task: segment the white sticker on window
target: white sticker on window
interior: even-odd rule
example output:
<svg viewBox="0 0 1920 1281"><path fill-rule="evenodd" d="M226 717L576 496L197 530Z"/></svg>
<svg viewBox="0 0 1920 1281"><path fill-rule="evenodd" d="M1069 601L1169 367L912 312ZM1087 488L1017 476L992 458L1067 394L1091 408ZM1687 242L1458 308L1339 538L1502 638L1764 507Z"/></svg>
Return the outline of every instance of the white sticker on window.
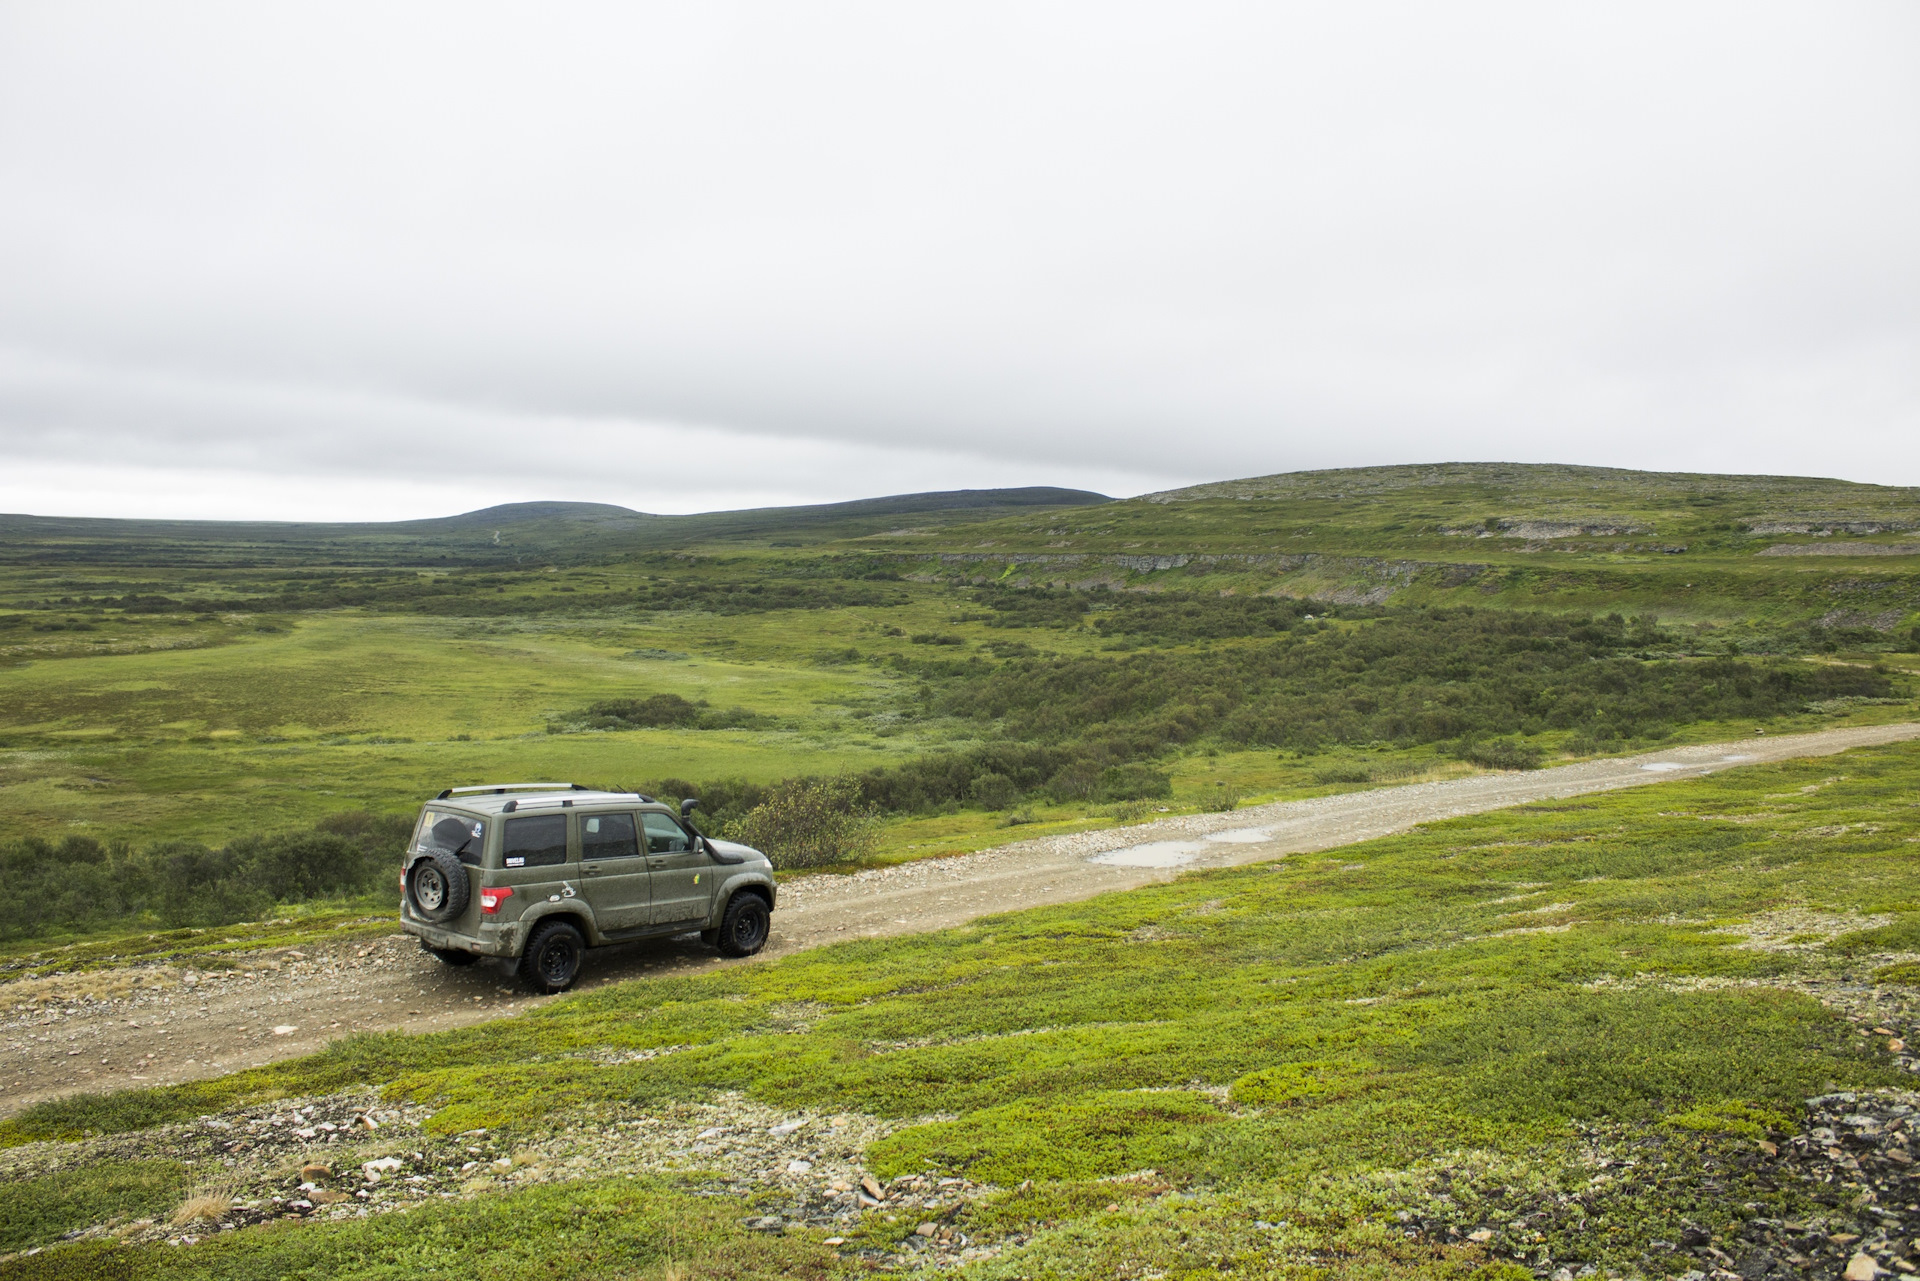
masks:
<svg viewBox="0 0 1920 1281"><path fill-rule="evenodd" d="M506 860L506 866L511 867L520 867L525 865L525 858L522 856L509 856Z"/></svg>

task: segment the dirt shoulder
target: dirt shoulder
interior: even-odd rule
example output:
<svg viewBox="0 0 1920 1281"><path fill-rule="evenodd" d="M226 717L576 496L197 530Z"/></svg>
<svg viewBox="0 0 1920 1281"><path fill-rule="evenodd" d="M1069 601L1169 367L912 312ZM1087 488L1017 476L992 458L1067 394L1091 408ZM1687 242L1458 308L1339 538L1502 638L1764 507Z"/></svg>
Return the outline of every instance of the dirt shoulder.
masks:
<svg viewBox="0 0 1920 1281"><path fill-rule="evenodd" d="M846 939L937 930L987 914L1072 901L1162 880L1199 868L1229 866L1332 848L1407 830L1417 824L1533 802L1701 776L1718 770L1920 738L1920 724L1894 724L1689 746L1627 758L1370 790L1020 842L969 855L841 876L813 876L786 884L767 957ZM209 1077L314 1051L338 1036L370 1030L438 1031L512 1014L559 998L529 998L492 966L447 969L399 934L379 939L271 950L233 957L241 969L202 972L170 966L136 966L0 984L0 1116L75 1090L101 1091ZM592 953L582 987L724 964L692 935Z"/></svg>

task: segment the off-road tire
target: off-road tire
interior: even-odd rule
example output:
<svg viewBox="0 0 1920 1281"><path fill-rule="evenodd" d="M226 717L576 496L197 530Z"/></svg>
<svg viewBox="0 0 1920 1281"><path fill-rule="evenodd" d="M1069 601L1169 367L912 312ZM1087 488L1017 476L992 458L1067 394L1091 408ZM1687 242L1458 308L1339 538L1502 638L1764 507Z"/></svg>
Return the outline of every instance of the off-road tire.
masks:
<svg viewBox="0 0 1920 1281"><path fill-rule="evenodd" d="M770 934L770 911L764 899L749 891L740 891L729 901L718 932L717 947L722 954L731 957L752 956L764 947Z"/></svg>
<svg viewBox="0 0 1920 1281"><path fill-rule="evenodd" d="M482 959L479 954L457 949L433 947L422 941L422 949L442 963L455 968L472 965Z"/></svg>
<svg viewBox="0 0 1920 1281"><path fill-rule="evenodd" d="M518 971L521 981L535 993L548 994L564 991L578 979L586 946L585 939L575 926L563 919L536 926L521 957Z"/></svg>
<svg viewBox="0 0 1920 1281"><path fill-rule="evenodd" d="M426 852L413 862L407 872L407 896L415 914L430 922L440 923L459 919L470 903L470 885L467 869L452 852L437 849Z"/></svg>

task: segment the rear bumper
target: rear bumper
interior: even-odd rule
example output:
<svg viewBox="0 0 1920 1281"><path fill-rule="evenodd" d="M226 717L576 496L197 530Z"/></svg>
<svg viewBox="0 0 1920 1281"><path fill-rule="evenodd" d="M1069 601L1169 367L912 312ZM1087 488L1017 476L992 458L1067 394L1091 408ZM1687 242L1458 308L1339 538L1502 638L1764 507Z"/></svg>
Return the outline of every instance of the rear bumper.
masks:
<svg viewBox="0 0 1920 1281"><path fill-rule="evenodd" d="M516 954L515 932L510 926L501 930L488 929L480 936L469 935L418 921L403 909L401 924L405 932L421 939L427 946L488 956L512 956Z"/></svg>

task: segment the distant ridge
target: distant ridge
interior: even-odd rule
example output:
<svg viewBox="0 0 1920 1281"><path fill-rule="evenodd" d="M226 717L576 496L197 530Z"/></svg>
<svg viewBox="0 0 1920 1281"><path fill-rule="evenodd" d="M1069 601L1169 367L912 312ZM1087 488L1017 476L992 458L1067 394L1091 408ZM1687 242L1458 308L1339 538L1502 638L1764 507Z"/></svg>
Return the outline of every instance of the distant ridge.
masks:
<svg viewBox="0 0 1920 1281"><path fill-rule="evenodd" d="M823 504L676 515L650 514L607 503L536 501L505 504L450 516L391 522L304 522L131 519L0 515L0 560L15 563L269 564L308 561L331 564L447 565L522 562L534 557L563 560L678 548L705 542L847 538L883 532L902 517L919 517L936 525L977 522L1025 509L1086 506L1113 502L1108 496L1083 490L1038 486L907 494Z"/></svg>
<svg viewBox="0 0 1920 1281"><path fill-rule="evenodd" d="M1649 496L1705 492L1760 495L1786 494L1899 495L1909 500L1920 498L1920 489L1822 478L1779 475L1664 472L1568 464L1458 461L1312 470L1219 481L1145 495L1136 501L1163 503L1233 498L1357 497L1408 489L1470 486L1492 491L1537 491L1549 487L1630 490Z"/></svg>
<svg viewBox="0 0 1920 1281"><path fill-rule="evenodd" d="M684 515L659 515L608 504L555 501L538 501L504 504L452 516L391 523L395 527L420 529L494 526L553 520L593 523L627 521L638 522L741 519L783 519L804 522L868 515L890 515L1030 506L1083 506L1115 501L1093 491L1038 486L1032 487L926 492L820 504L717 511Z"/></svg>

